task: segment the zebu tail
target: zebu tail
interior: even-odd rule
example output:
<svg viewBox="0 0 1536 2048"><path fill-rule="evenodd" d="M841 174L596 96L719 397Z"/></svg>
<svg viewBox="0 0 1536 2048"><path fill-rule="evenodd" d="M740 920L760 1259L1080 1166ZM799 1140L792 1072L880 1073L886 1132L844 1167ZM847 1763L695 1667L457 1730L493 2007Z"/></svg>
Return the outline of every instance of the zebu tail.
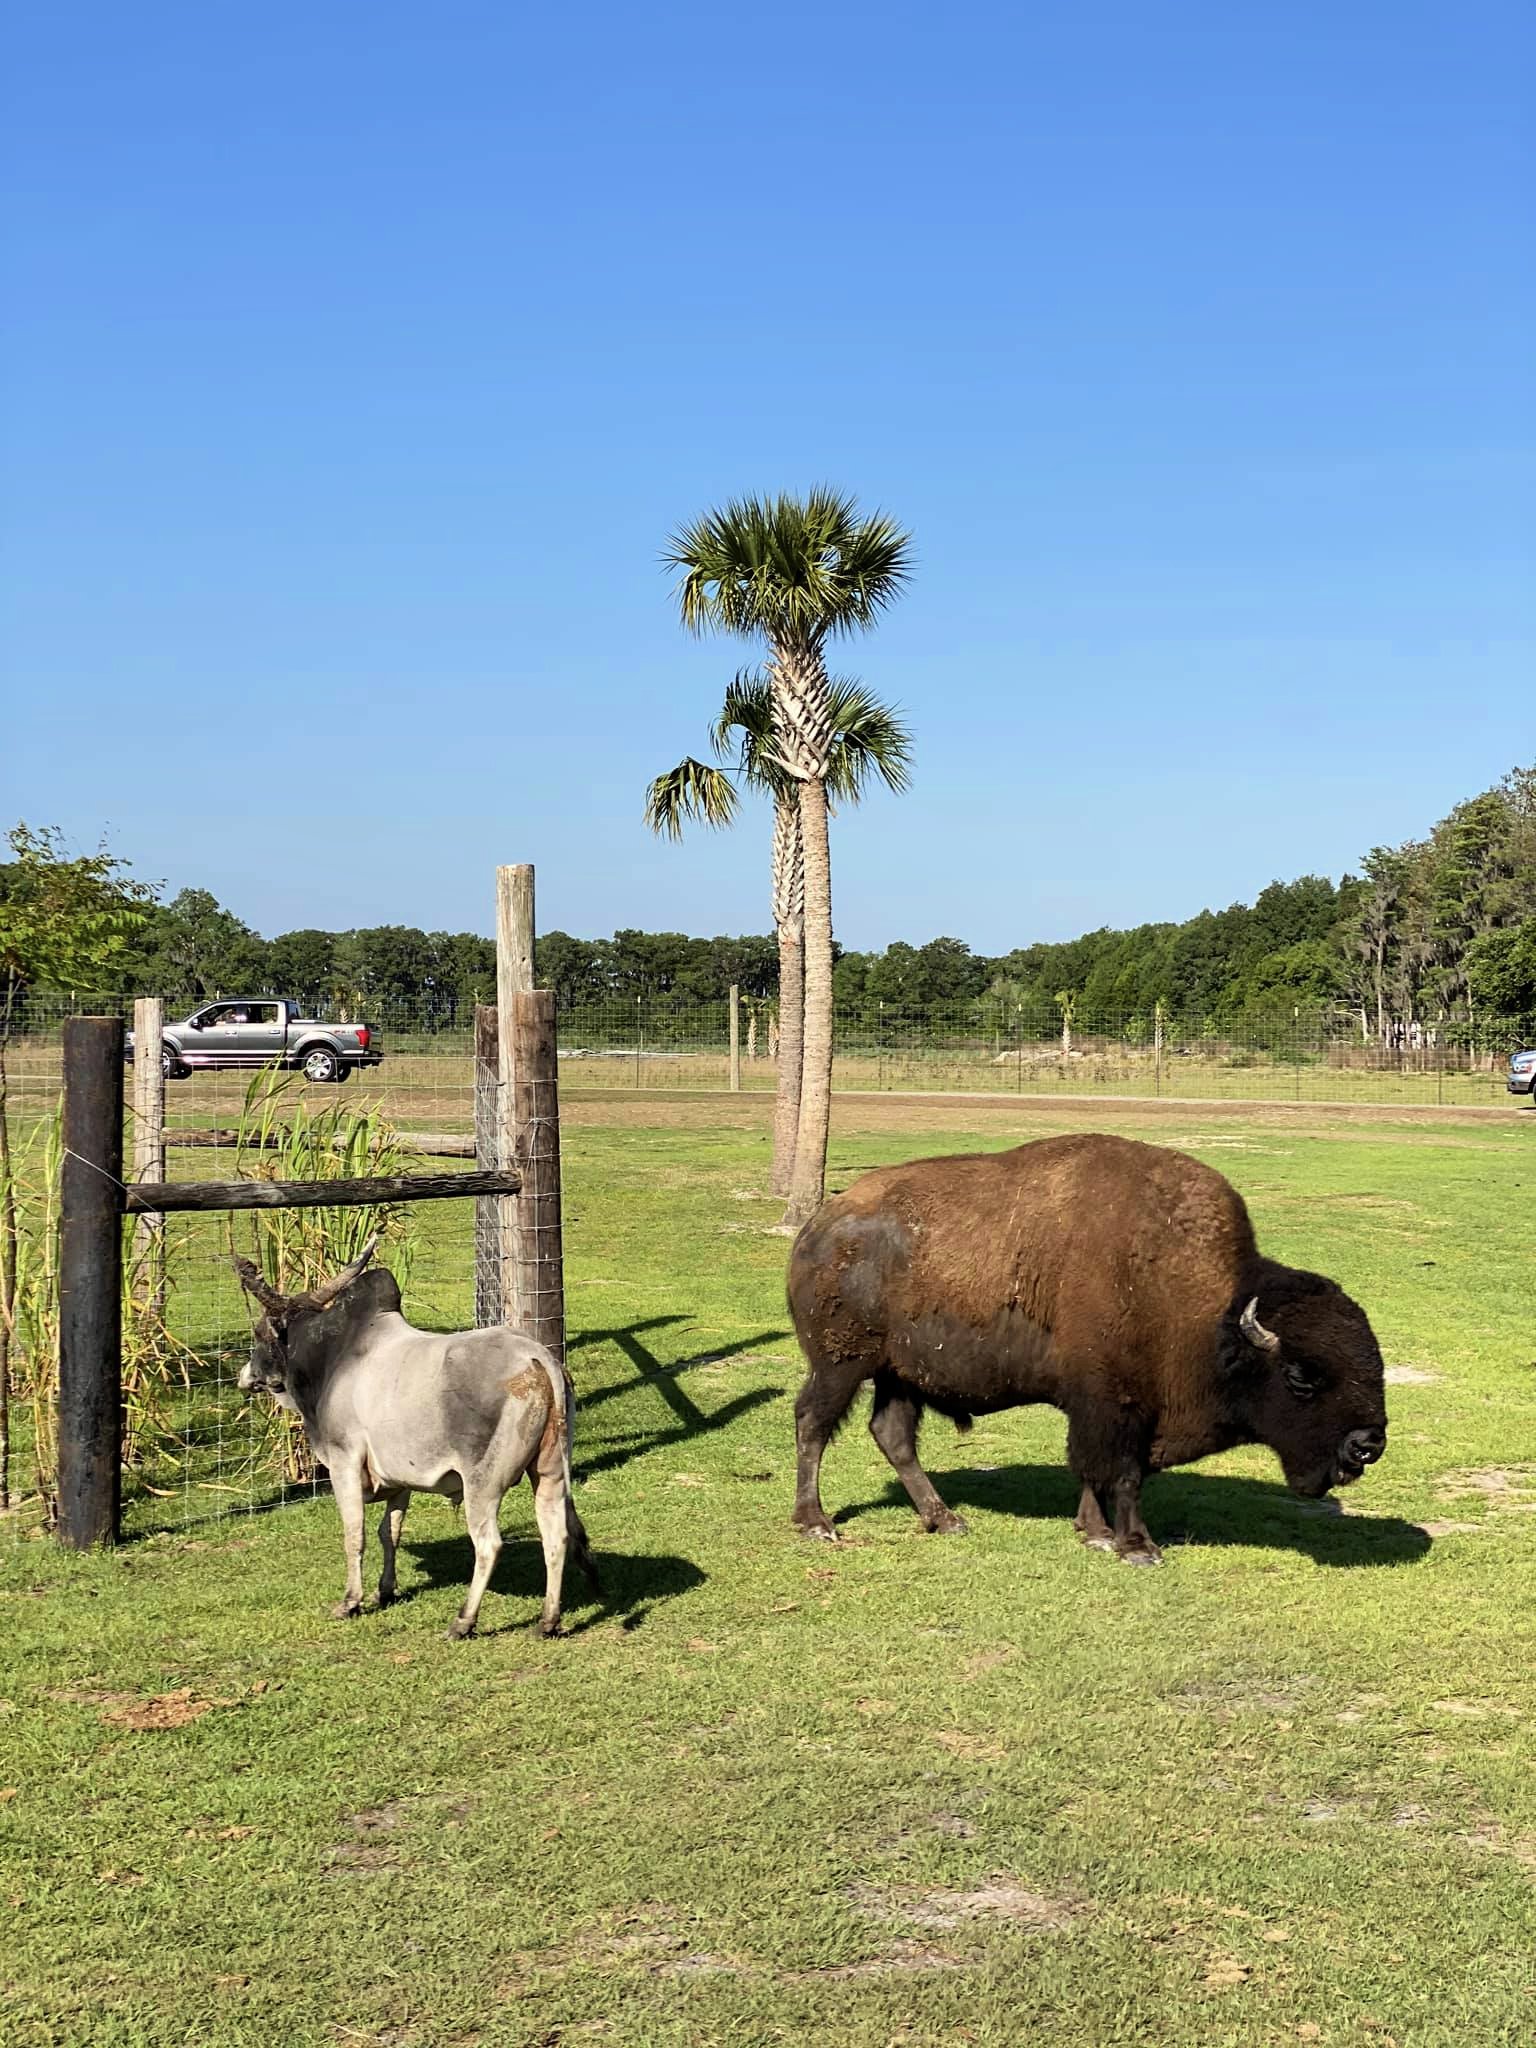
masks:
<svg viewBox="0 0 1536 2048"><path fill-rule="evenodd" d="M537 1360L550 1386L553 1407L550 1420L558 1438L566 1489L569 1494L572 1482L571 1446L573 1401L571 1383L562 1365L541 1348Z"/></svg>
<svg viewBox="0 0 1536 2048"><path fill-rule="evenodd" d="M564 1478L568 1538L575 1561L595 1592L601 1592L601 1585L591 1555L586 1531L574 1504L571 1453L574 1398L570 1378L562 1366L545 1352L539 1359L550 1385L554 1405L551 1419L558 1434Z"/></svg>

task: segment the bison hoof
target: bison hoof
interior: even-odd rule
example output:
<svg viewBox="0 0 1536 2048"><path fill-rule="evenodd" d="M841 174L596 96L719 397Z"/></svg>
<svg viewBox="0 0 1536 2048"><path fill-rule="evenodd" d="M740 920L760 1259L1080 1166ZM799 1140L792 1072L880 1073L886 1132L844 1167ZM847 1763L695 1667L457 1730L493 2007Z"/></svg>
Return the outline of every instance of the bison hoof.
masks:
<svg viewBox="0 0 1536 2048"><path fill-rule="evenodd" d="M362 1601L343 1600L332 1609L332 1618L336 1620L348 1620L362 1613Z"/></svg>
<svg viewBox="0 0 1536 2048"><path fill-rule="evenodd" d="M926 1521L925 1526L930 1533L945 1535L964 1535L969 1533L968 1524L963 1518L951 1511L946 1510L941 1514Z"/></svg>
<svg viewBox="0 0 1536 2048"><path fill-rule="evenodd" d="M1144 1548L1120 1552L1121 1561L1134 1566L1150 1566L1161 1565L1164 1561L1161 1552L1154 1547Z"/></svg>
<svg viewBox="0 0 1536 2048"><path fill-rule="evenodd" d="M449 1641L465 1640L473 1636L476 1624L474 1620L467 1620L461 1616L456 1616L447 1633Z"/></svg>
<svg viewBox="0 0 1536 2048"><path fill-rule="evenodd" d="M1113 1537L1106 1535L1083 1535L1082 1539L1085 1547L1102 1552L1114 1554L1115 1550Z"/></svg>

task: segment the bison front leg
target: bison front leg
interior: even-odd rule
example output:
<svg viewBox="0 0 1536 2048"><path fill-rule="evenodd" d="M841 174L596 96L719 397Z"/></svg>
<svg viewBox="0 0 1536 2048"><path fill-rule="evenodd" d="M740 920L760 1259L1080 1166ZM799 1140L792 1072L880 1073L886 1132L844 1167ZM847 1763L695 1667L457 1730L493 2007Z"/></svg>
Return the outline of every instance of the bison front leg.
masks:
<svg viewBox="0 0 1536 2048"><path fill-rule="evenodd" d="M1140 1510L1140 1492L1145 1473L1145 1453L1148 1433L1142 1424L1118 1416L1108 1428L1096 1417L1072 1416L1069 1424L1068 1457L1084 1488L1074 1525L1088 1547L1111 1551L1124 1562L1141 1565L1161 1564L1162 1555L1146 1528Z"/></svg>
<svg viewBox="0 0 1536 2048"><path fill-rule="evenodd" d="M1139 1462L1135 1467L1124 1470L1117 1476L1113 1490L1115 1513L1113 1536L1115 1554L1123 1561L1137 1565L1157 1565L1163 1561L1162 1554L1145 1526L1140 1510L1140 1491L1144 1474Z"/></svg>
<svg viewBox="0 0 1536 2048"><path fill-rule="evenodd" d="M922 1411L921 1404L906 1391L892 1373L882 1372L876 1376L870 1426L871 1434L900 1479L926 1529L932 1533L967 1533L967 1524L945 1504L917 1459L917 1433Z"/></svg>
<svg viewBox="0 0 1536 2048"><path fill-rule="evenodd" d="M1109 1551L1115 1548L1113 1530L1102 1503L1091 1485L1084 1484L1074 1525L1086 1547Z"/></svg>

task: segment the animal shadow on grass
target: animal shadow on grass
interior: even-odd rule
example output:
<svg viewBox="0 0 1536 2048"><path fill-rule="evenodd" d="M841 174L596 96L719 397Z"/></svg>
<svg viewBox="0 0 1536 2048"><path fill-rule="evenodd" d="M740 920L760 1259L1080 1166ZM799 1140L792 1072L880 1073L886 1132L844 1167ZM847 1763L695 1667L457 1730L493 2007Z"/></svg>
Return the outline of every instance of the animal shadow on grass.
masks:
<svg viewBox="0 0 1536 2048"><path fill-rule="evenodd" d="M655 1604L697 1589L708 1576L690 1561L671 1555L625 1555L593 1549L593 1562L601 1580L602 1593L595 1593L568 1556L565 1579L563 1634L576 1636L606 1618L618 1617L627 1632L642 1626ZM479 1634L483 1636L534 1627L546 1585L543 1552L534 1529L505 1540L488 1587L488 1596L499 1604L483 1608ZM403 1602L430 1588L450 1587L461 1591L468 1586L474 1565L473 1549L467 1533L411 1544L408 1525L404 1548L425 1574L425 1580L402 1587L398 1597ZM510 1613L498 1603L503 1599L514 1604Z"/></svg>
<svg viewBox="0 0 1536 2048"><path fill-rule="evenodd" d="M620 1327L585 1331L568 1345L568 1353L600 1343L611 1344L625 1355L634 1370L634 1377L585 1395L577 1389L575 1476L580 1479L619 1467L651 1452L722 1430L753 1409L784 1396L778 1385L753 1388L711 1410L703 1410L679 1383L684 1372L785 1339L787 1332L769 1330L665 1365L640 1340L640 1333L688 1320L681 1315L667 1315ZM675 1418L670 1425L609 1437L605 1447L584 1454L582 1418L617 1396L628 1394L642 1387L653 1389Z"/></svg>
<svg viewBox="0 0 1536 2048"><path fill-rule="evenodd" d="M1150 1477L1142 1499L1153 1538L1166 1547L1188 1544L1292 1549L1325 1566L1392 1565L1418 1561L1432 1548L1432 1539L1420 1527L1397 1518L1358 1513L1330 1514L1298 1499L1281 1484L1181 1469ZM1001 1514L1063 1522L1063 1538L1069 1538L1081 1488L1065 1467L1019 1463L987 1471L965 1468L930 1473L942 1498L958 1511L973 1507ZM903 1488L894 1479L879 1498L845 1508L833 1516L834 1522L850 1521L872 1510L910 1504Z"/></svg>

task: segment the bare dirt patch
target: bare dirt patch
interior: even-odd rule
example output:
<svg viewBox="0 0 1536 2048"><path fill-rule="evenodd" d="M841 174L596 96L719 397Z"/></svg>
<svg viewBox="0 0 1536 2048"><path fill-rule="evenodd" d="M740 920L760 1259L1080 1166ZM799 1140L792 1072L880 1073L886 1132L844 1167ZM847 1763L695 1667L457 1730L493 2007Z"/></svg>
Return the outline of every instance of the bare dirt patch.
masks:
<svg viewBox="0 0 1536 2048"><path fill-rule="evenodd" d="M1281 1686L1242 1680L1210 1683L1195 1682L1170 1695L1169 1704L1179 1711L1204 1711L1223 1719L1242 1713L1289 1714L1300 1710L1303 1695L1315 1682L1309 1675L1299 1674Z"/></svg>
<svg viewBox="0 0 1536 2048"><path fill-rule="evenodd" d="M196 1698L191 1687L184 1687L167 1694L103 1707L99 1717L105 1724L121 1726L133 1732L162 1731L185 1726L217 1708L233 1706L237 1701L224 1698Z"/></svg>
<svg viewBox="0 0 1536 2048"><path fill-rule="evenodd" d="M405 1802L389 1802L348 1816L344 1824L351 1829L353 1839L335 1844L327 1854L327 1873L380 1871L398 1866L401 1859L389 1839L405 1818Z"/></svg>
<svg viewBox="0 0 1536 2048"><path fill-rule="evenodd" d="M1490 1820L1463 1832L1461 1839L1473 1846L1513 1860L1536 1875L1536 1837L1509 1833L1499 1822Z"/></svg>
<svg viewBox="0 0 1536 2048"><path fill-rule="evenodd" d="M989 1738L958 1729L936 1730L933 1740L952 1755L965 1761L1000 1761L1007 1753L1003 1745Z"/></svg>
<svg viewBox="0 0 1536 2048"><path fill-rule="evenodd" d="M354 1842L338 1844L328 1854L325 1874L375 1872L398 1867L400 1859L393 1849L381 1843L375 1844Z"/></svg>
<svg viewBox="0 0 1536 2048"><path fill-rule="evenodd" d="M848 1981L894 1975L962 1969L966 1966L963 1960L923 1943L902 1939L881 1955L857 1962L820 1968L782 1973L782 1982L797 1983Z"/></svg>
<svg viewBox="0 0 1536 2048"><path fill-rule="evenodd" d="M1451 1137L1447 1127L1473 1128L1510 1120L1505 1104L1439 1105L1400 1103L1284 1103L1243 1098L1172 1097L1161 1100L1099 1094L1031 1096L968 1091L902 1093L833 1089L833 1133L837 1135L965 1131L986 1128L1022 1139L1065 1131L1147 1129L1161 1134L1160 1142L1180 1143L1177 1125L1196 1115L1209 1127L1236 1118L1268 1134L1296 1133L1352 1141L1368 1128L1371 1142L1481 1149L1480 1139ZM562 1089L562 1118L571 1126L767 1130L771 1125L775 1098L767 1091L731 1095L726 1091L580 1089ZM1183 1138L1185 1143L1211 1143L1219 1134L1213 1129Z"/></svg>
<svg viewBox="0 0 1536 2048"><path fill-rule="evenodd" d="M1436 1490L1441 1500L1481 1499L1496 1507L1524 1507L1527 1503L1536 1502L1536 1465L1524 1464L1515 1466L1478 1468L1448 1473L1442 1476Z"/></svg>
<svg viewBox="0 0 1536 2048"><path fill-rule="evenodd" d="M1058 1933L1067 1930L1082 1909L1075 1903L1026 1890L1007 1876L999 1875L971 1891L859 1885L850 1893L850 1903L861 1916L878 1921L899 1922L939 1930L950 1930L972 1921L1000 1921L1041 1933Z"/></svg>

